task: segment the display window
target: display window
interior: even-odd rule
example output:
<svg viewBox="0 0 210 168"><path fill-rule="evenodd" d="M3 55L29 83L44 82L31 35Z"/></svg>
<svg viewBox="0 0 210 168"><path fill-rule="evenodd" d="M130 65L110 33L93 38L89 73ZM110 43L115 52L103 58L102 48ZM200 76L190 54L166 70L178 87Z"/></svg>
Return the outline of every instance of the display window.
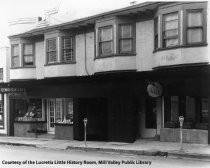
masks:
<svg viewBox="0 0 210 168"><path fill-rule="evenodd" d="M16 117L15 120L18 121L43 121L42 106L42 100L40 99L35 99L23 100L19 99L21 100L15 100L14 103L14 108Z"/></svg>

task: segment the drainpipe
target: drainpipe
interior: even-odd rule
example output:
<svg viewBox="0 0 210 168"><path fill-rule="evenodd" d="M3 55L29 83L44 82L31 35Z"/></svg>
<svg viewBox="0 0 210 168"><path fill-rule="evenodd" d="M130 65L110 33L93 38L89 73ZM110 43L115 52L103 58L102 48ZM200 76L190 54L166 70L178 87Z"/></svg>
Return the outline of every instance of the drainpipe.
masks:
<svg viewBox="0 0 210 168"><path fill-rule="evenodd" d="M85 40L84 38L85 44L85 70L88 76L89 75L90 75L87 68L87 49L86 48L87 46L86 37L87 39L86 34L86 28L84 28L84 36Z"/></svg>

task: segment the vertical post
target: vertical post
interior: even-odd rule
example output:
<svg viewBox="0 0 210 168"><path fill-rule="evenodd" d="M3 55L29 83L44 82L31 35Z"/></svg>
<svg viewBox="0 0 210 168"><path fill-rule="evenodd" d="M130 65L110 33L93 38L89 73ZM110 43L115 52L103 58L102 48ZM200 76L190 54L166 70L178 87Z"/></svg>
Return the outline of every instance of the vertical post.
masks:
<svg viewBox="0 0 210 168"><path fill-rule="evenodd" d="M184 119L184 117L182 116L179 117L180 127L180 150L183 150L183 141L182 130Z"/></svg>
<svg viewBox="0 0 210 168"><path fill-rule="evenodd" d="M86 132L87 120L88 122L87 118L85 118L83 119L84 125L84 140L85 146L87 146L86 137Z"/></svg>

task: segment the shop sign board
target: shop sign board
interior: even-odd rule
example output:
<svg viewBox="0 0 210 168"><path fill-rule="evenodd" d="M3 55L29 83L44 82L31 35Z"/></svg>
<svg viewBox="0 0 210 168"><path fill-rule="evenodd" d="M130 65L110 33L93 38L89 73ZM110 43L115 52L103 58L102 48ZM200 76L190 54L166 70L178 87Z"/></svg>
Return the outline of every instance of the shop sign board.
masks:
<svg viewBox="0 0 210 168"><path fill-rule="evenodd" d="M160 97L162 95L163 91L163 89L160 83L158 82L155 82L148 84L147 89L147 93L148 91L149 96L156 98L156 97Z"/></svg>
<svg viewBox="0 0 210 168"><path fill-rule="evenodd" d="M25 89L23 88L17 88L13 87L15 88L9 87L3 87L1 88L0 89L0 93L18 93L16 92L20 93L25 91Z"/></svg>

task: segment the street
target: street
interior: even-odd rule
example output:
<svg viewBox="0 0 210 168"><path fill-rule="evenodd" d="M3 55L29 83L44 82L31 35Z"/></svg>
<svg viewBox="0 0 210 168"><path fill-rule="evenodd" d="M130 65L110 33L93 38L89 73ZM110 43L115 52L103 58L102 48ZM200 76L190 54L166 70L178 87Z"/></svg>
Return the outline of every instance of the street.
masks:
<svg viewBox="0 0 210 168"><path fill-rule="evenodd" d="M159 167L164 168L175 168L188 167L193 168L210 167L210 162L194 160L180 159L173 159L161 157L154 157L126 155L122 155L111 153L106 153L90 152L80 151L58 150L54 150L34 148L30 147L16 146L12 146L0 145L0 168L29 168L33 167L46 168L70 168L81 167L79 168L88 167L97 167L102 168L111 167L116 168L114 167L133 168L137 167L140 168L148 168L146 167L155 168Z"/></svg>

